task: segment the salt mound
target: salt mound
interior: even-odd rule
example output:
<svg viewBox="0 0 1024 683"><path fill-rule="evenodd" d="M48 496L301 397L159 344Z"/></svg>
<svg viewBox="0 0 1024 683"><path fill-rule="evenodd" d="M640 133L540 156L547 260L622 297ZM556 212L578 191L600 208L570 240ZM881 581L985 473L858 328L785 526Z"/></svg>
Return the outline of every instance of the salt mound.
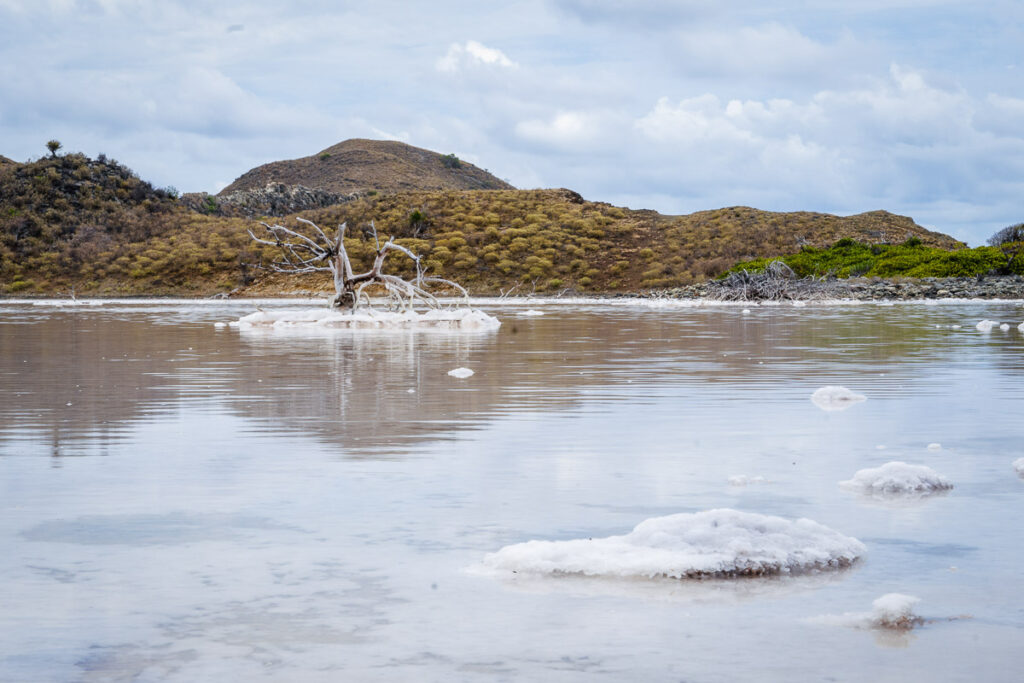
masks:
<svg viewBox="0 0 1024 683"><path fill-rule="evenodd" d="M1022 333L1024 333L1024 322L1023 322L1016 328Z"/></svg>
<svg viewBox="0 0 1024 683"><path fill-rule="evenodd" d="M828 411L834 411L845 410L855 403L865 401L867 397L854 392L842 386L825 386L818 389L812 394L811 399L814 404L823 410Z"/></svg>
<svg viewBox="0 0 1024 683"><path fill-rule="evenodd" d="M951 482L927 466L919 465L910 465L903 462L894 461L877 468L864 469L857 472L852 479L840 482L841 487L867 494L885 496L910 494L927 495L954 488Z"/></svg>
<svg viewBox="0 0 1024 683"><path fill-rule="evenodd" d="M808 519L791 520L728 509L716 509L697 513L683 513L644 520L626 535L563 541L530 541L505 547L484 557L481 568L496 573L514 572L541 575L575 575L612 578L712 578L789 574L846 567L852 564L866 549L861 542Z"/></svg>
<svg viewBox="0 0 1024 683"><path fill-rule="evenodd" d="M1014 468L1018 475L1024 477L1024 456L1014 461L1012 464Z"/></svg>
<svg viewBox="0 0 1024 683"><path fill-rule="evenodd" d="M877 628L882 628L902 630L908 630L922 623L923 619L912 612L914 605L920 601L918 597L897 593L890 593L875 599L872 603L872 611L870 615L870 625Z"/></svg>
<svg viewBox="0 0 1024 683"><path fill-rule="evenodd" d="M468 378L476 373L471 369L463 367L459 367L449 371L447 375L462 379L463 378Z"/></svg>
<svg viewBox="0 0 1024 683"><path fill-rule="evenodd" d="M361 309L354 311L341 311L325 308L301 310L259 311L243 317L229 325L244 330L258 329L273 330L289 329L392 330L424 330L477 331L498 329L501 321L476 309L433 309L421 313L414 311L395 312L370 309Z"/></svg>
<svg viewBox="0 0 1024 683"><path fill-rule="evenodd" d="M997 323L998 322L986 319L981 321L976 324L976 329L981 332L990 332Z"/></svg>
<svg viewBox="0 0 1024 683"><path fill-rule="evenodd" d="M520 313L521 316L532 316L530 317L538 316L542 316L546 314L542 311L533 309L529 309Z"/></svg>

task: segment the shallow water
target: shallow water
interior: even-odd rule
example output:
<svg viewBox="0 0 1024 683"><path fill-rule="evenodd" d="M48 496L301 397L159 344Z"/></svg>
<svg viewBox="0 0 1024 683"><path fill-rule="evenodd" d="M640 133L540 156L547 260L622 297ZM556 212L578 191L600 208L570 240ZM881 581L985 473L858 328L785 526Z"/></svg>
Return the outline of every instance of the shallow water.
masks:
<svg viewBox="0 0 1024 683"><path fill-rule="evenodd" d="M1010 464L1024 453L1020 429L1024 395L1024 309L1019 302L834 306L650 308L635 302L530 306L484 305L504 322L496 333L334 333L313 335L248 332L214 327L253 311L253 302L107 302L99 306L61 307L0 302L0 637L0 681L387 680L589 680L788 681L1019 680L1024 627L1023 483ZM529 539L557 540L622 534L649 517L721 507L816 521L864 541L869 553L849 571L788 579L691 582L560 577L504 581L466 571L491 551ZM875 500L838 489L838 481L893 460L929 465L956 485L949 494L909 501ZM926 625L906 635L847 628L822 617L870 610L872 600L889 591L916 595ZM843 385L869 398L842 411L825 413L809 399L823 385ZM1009 331L978 332L973 325L984 318L1013 323ZM733 475L762 476L767 482L730 486ZM446 374L458 366L475 370L464 380Z"/></svg>

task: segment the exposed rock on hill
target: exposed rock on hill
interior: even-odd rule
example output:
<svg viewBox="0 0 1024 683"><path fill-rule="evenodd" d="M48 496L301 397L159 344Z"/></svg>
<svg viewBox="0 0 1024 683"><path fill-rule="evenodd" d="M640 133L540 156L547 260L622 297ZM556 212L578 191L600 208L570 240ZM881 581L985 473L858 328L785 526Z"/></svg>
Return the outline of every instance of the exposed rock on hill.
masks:
<svg viewBox="0 0 1024 683"><path fill-rule="evenodd" d="M2 155L0 155L0 166L2 166L10 164L15 164L16 162Z"/></svg>
<svg viewBox="0 0 1024 683"><path fill-rule="evenodd" d="M302 186L340 194L364 191L515 189L507 183L487 172L452 155L443 155L396 141L380 141L361 139L351 139L328 148L314 155L298 159L268 163L248 171L219 193L222 197L240 191L265 188L270 182Z"/></svg>
<svg viewBox="0 0 1024 683"><path fill-rule="evenodd" d="M355 192L344 194L334 193L320 188L312 189L305 186L271 182L261 189L241 190L216 196L205 193L188 193L181 198L182 204L195 211L212 215L225 216L284 216L312 209L322 208L349 201L360 197L363 193Z"/></svg>

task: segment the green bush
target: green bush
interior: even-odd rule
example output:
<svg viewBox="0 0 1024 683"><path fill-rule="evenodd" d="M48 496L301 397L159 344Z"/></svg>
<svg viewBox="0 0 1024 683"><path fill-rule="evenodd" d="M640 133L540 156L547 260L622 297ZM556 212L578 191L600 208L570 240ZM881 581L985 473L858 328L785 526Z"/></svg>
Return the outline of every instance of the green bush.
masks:
<svg viewBox="0 0 1024 683"><path fill-rule="evenodd" d="M900 245L868 245L846 238L839 240L829 250L806 246L798 253L781 258L800 277L834 275L838 277L864 276L871 277L969 277L990 274L1020 274L1024 269L1024 262L1019 264L997 247L982 247L950 251L926 246L914 236ZM736 264L724 274L742 271L760 272L775 258L763 258Z"/></svg>

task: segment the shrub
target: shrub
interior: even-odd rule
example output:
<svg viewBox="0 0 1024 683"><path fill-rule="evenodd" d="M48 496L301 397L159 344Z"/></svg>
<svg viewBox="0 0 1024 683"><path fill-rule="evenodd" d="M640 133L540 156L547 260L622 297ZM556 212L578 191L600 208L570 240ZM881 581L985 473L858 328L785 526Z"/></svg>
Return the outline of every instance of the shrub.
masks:
<svg viewBox="0 0 1024 683"><path fill-rule="evenodd" d="M1024 242L1024 223L1019 223L999 230L988 239L989 246L999 246L1005 244L1016 242Z"/></svg>
<svg viewBox="0 0 1024 683"><path fill-rule="evenodd" d="M454 154L448 154L441 157L442 164L447 168L452 169L459 169L462 165L461 160Z"/></svg>

